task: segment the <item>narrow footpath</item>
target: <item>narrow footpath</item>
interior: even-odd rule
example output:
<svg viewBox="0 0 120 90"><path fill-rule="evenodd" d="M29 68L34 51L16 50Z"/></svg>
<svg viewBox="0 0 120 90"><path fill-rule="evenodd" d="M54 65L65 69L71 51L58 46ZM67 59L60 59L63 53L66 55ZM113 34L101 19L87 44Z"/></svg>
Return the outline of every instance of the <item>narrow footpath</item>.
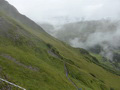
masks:
<svg viewBox="0 0 120 90"><path fill-rule="evenodd" d="M69 73L68 69L67 68L65 61L64 64L64 69L66 73L66 78L68 78L68 79L74 86L77 90L79 90L79 89L75 83L70 79L68 75Z"/></svg>
<svg viewBox="0 0 120 90"><path fill-rule="evenodd" d="M21 89L22 90L26 90L26 89L20 86L10 82L4 79L0 78L0 80L9 84L16 87Z"/></svg>
<svg viewBox="0 0 120 90"><path fill-rule="evenodd" d="M69 75L69 70L67 68L66 63L68 62L66 62L60 58L59 57L59 56L55 54L55 53L50 50L47 52L52 56L58 59L64 63L64 70L66 74L66 77L72 84L77 90L81 90L83 89L79 89L77 85L69 78L68 73Z"/></svg>

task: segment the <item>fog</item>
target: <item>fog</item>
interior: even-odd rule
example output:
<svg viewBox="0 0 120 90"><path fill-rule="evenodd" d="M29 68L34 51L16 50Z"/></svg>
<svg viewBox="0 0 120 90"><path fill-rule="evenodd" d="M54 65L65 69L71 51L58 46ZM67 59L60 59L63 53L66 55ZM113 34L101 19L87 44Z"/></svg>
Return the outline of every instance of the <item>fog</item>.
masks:
<svg viewBox="0 0 120 90"><path fill-rule="evenodd" d="M86 49L93 52L98 53L107 58L110 60L113 60L113 52L115 52L120 49L120 21L107 20L103 19L102 20L98 20L82 21L74 23L69 23L62 25L61 24L61 28L55 28L55 26L52 30L54 30L54 32L47 32L59 39L69 44L74 47L77 47ZM44 24L44 26L42 25L45 30L50 30L49 28L44 28L49 25L45 24L47 25Z"/></svg>
<svg viewBox="0 0 120 90"><path fill-rule="evenodd" d="M120 19L120 0L7 0L8 2L16 7L20 13L24 14L30 18L35 21L41 26L50 34L55 37L69 44L74 47L78 47L86 49L93 52L98 53L106 57L111 60L113 59L113 52L115 52L118 50L120 50Z"/></svg>
<svg viewBox="0 0 120 90"><path fill-rule="evenodd" d="M78 21L84 18L86 20L98 20L104 18L119 19L120 17L120 0L7 0L10 4L14 5L18 10L20 12L23 14L24 14L32 19L37 22L48 22L54 24L59 24L69 22Z"/></svg>

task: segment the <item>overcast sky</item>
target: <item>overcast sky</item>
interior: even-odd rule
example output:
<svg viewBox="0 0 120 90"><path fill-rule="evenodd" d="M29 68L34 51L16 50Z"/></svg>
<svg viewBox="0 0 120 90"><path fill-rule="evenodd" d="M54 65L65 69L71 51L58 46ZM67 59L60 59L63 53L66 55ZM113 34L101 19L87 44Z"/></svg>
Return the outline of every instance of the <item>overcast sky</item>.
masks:
<svg viewBox="0 0 120 90"><path fill-rule="evenodd" d="M72 19L70 20L76 19L76 20L80 19L84 17L86 20L97 19L107 18L116 19L116 18L119 19L120 17L120 0L6 0L10 3L16 7L21 13L26 15L32 19L38 22L52 22L50 23L59 22L61 20L67 20Z"/></svg>

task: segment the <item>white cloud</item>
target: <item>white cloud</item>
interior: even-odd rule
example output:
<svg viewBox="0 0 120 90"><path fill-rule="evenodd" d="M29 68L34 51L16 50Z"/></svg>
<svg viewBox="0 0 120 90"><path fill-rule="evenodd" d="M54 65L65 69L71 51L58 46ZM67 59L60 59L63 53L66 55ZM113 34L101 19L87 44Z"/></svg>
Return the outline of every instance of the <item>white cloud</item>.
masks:
<svg viewBox="0 0 120 90"><path fill-rule="evenodd" d="M13 5L22 13L26 15L36 21L43 21L54 22L54 20L56 20L58 22L55 18L52 17L63 17L80 18L85 17L85 19L95 19L108 18L108 17L113 19L120 18L119 16L120 14L120 0L6 0L9 2Z"/></svg>

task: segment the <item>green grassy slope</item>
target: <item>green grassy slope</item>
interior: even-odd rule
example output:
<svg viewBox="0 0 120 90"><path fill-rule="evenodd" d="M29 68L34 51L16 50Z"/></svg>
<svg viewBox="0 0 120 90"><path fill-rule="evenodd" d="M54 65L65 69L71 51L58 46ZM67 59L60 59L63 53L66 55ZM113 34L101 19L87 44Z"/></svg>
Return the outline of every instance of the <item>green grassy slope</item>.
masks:
<svg viewBox="0 0 120 90"><path fill-rule="evenodd" d="M66 44L56 39L49 35L40 28L34 29L23 23L23 21L19 21L18 19L12 17L3 10L0 13L0 77L8 80L27 89L28 90L76 90L76 89L70 81L66 78L66 74L64 68L64 63L66 63L66 66L69 72L68 76L78 87L83 89L84 90L120 90L120 85L119 87L120 80L120 76L110 72L102 67L94 63L98 61L90 55L85 50L81 49L77 49L73 48ZM1 84L0 82L0 88L3 88L3 83ZM51 51L51 52L56 55L53 55L47 51ZM17 90L14 87L13 90Z"/></svg>

